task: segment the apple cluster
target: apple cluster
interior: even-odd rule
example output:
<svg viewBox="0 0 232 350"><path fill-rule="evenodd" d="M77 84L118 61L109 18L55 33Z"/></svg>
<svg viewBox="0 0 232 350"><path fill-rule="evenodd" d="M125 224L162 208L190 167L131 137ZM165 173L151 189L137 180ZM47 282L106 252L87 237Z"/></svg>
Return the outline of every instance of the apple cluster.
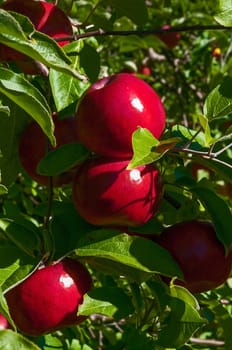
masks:
<svg viewBox="0 0 232 350"><path fill-rule="evenodd" d="M109 226L139 226L147 222L156 212L162 197L162 180L158 169L152 164L140 166L132 169L127 168L133 154L132 141L132 134L139 127L147 128L156 138L160 138L165 126L165 110L159 97L149 84L134 75L127 73L119 73L99 80L91 85L83 95L78 105L75 117L76 129L78 140L91 151L92 156L85 161L76 173L73 183L73 198L76 209L85 220L94 225Z"/></svg>

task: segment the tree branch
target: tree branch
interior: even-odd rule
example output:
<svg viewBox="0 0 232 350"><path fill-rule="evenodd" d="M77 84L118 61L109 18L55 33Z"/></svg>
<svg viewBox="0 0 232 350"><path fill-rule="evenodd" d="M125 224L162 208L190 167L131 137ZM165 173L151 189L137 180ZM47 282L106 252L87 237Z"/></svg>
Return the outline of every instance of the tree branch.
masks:
<svg viewBox="0 0 232 350"><path fill-rule="evenodd" d="M164 34L170 32L191 32L195 31L216 30L231 30L232 28L232 27L226 27L219 25L196 25L192 26L174 26L170 28L166 29L159 28L155 29L137 30L114 31L105 31L102 29L86 32L81 34L77 34L72 36L61 37L56 39L57 42L60 41L68 40L73 41L85 38L95 36L93 37L102 36L122 36L137 35L141 36L151 34Z"/></svg>

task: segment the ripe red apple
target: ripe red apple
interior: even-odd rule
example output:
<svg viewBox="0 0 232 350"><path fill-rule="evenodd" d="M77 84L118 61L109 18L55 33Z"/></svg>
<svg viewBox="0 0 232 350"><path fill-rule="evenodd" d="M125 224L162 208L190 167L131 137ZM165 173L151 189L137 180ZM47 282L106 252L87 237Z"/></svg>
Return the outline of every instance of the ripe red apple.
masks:
<svg viewBox="0 0 232 350"><path fill-rule="evenodd" d="M11 328L11 327L7 319L1 314L0 315L0 331L3 330Z"/></svg>
<svg viewBox="0 0 232 350"><path fill-rule="evenodd" d="M84 94L79 103L76 114L76 128L80 142L92 151L100 155L111 157L129 159L132 155L132 141L131 143L132 134L139 126L148 129L156 138L160 138L165 126L165 112L161 100L154 90L146 82L132 74L124 73L120 73L107 77L103 78L91 85Z"/></svg>
<svg viewBox="0 0 232 350"><path fill-rule="evenodd" d="M49 36L54 39L70 36L73 34L72 26L70 20L63 11L63 10L58 7L52 3L49 3L45 1L25 0L8 0L7 2L3 3L2 7L4 10L16 12L28 17L34 25L36 30L48 35ZM0 61L14 61L21 68L24 73L29 74L38 74L38 68L32 59L21 53L13 49L1 44L0 47ZM68 40L57 41L59 45L62 46L68 43Z"/></svg>
<svg viewBox="0 0 232 350"><path fill-rule="evenodd" d="M157 34L158 38L164 42L167 47L171 49L175 47L178 43L181 37L180 33L176 32L166 32L168 33L162 32L164 33ZM171 29L171 26L167 24L161 27L163 28L160 29L167 30Z"/></svg>
<svg viewBox="0 0 232 350"><path fill-rule="evenodd" d="M141 166L127 171L128 160L118 160L101 157L86 160L76 173L73 184L73 198L76 209L85 220L94 225L127 226L136 226L141 225L148 221L157 211L162 197L162 185L159 171L153 165Z"/></svg>
<svg viewBox="0 0 232 350"><path fill-rule="evenodd" d="M11 316L17 327L20 331L28 335L35 336L39 336L46 333L82 322L86 318L77 314L79 305L83 303L83 296L92 288L92 279L86 267L77 261L66 258L59 262L40 268L22 282L13 288L5 294Z"/></svg>
<svg viewBox="0 0 232 350"><path fill-rule="evenodd" d="M226 257L223 244L218 240L213 224L205 221L192 220L192 221L181 222L167 228L157 237L154 240L169 251L172 256L179 265L183 272L184 278L184 282L179 280L174 281L178 284L183 285L193 293L198 293L213 289L224 283L230 275L232 267L232 251L231 249Z"/></svg>
<svg viewBox="0 0 232 350"><path fill-rule="evenodd" d="M36 169L39 162L45 155L49 147L49 143L47 138L38 124L33 120L25 129L22 134L19 141L19 158L22 166L29 176L34 180L43 185L48 186L49 182L49 177L47 176L41 175L36 172ZM56 148L64 144L77 142L77 136L75 130L75 124L74 117L71 117L59 120L55 114L53 118L54 121L55 129L54 133L56 138L57 144ZM73 178L73 171L69 171L64 173L53 177L53 186L58 187L64 184L70 183Z"/></svg>

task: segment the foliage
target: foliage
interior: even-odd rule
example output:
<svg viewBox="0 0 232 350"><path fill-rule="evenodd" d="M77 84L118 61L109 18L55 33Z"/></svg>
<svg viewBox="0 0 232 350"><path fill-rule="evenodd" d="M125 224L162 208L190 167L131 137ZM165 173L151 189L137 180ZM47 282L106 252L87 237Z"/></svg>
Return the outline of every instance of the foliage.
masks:
<svg viewBox="0 0 232 350"><path fill-rule="evenodd" d="M0 62L0 169L1 173L0 196L0 310L12 323L3 294L35 270L40 262L50 259L60 259L67 255L86 264L93 277L95 287L85 297L79 313L89 317L81 324L36 338L30 338L12 330L0 331L0 349L24 349L111 350L218 349L222 348L230 350L232 345L231 329L232 319L231 301L232 287L232 278L219 288L195 296L183 287L175 285L174 279L168 287L161 279L162 274L173 277L181 277L182 273L167 251L147 239L148 234L159 234L164 227L189 219L205 219L214 222L218 237L227 250L231 247L232 153L231 149L232 131L231 114L232 110L231 1L221 0L215 7L207 1L174 1L67 0L56 2L72 20L75 34L71 43L62 48L52 39L34 29L31 22L24 17L0 9L0 42L21 52L45 65L50 70L48 75L24 75L13 62ZM83 220L75 210L72 200L71 185L51 189L42 186L31 180L21 167L18 155L18 145L21 134L29 120L34 119L39 124L51 143L55 145L54 127L51 115L57 111L62 119L74 114L81 96L90 84L103 76L109 75L127 70L146 81L157 91L165 106L167 121L165 132L160 140L156 140L146 129L138 128L132 138L134 153L129 167L156 162L162 172L165 194L158 212L148 223L130 231L94 227ZM61 173L74 166L86 157L87 151L80 144L69 144L49 152L39 164L38 169L42 174L53 176ZM162 26L167 23L182 35L175 48L169 49L162 40ZM193 176L192 167L195 162L202 166L197 178ZM139 73L141 66L148 66L152 73L147 76ZM212 49L218 46L223 54L218 58L212 56Z"/></svg>

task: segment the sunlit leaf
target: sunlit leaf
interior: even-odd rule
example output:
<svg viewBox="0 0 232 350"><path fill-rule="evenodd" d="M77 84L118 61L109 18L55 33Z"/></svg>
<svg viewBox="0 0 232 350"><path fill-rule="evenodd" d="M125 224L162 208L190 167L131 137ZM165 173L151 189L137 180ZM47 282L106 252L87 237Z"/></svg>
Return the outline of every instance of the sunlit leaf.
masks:
<svg viewBox="0 0 232 350"><path fill-rule="evenodd" d="M50 69L49 78L50 83L54 100L57 110L60 111L64 109L72 104L77 102L77 101L88 87L89 83L86 77L86 81L83 81L65 73L54 69ZM66 45L64 49L66 53L68 53L72 62L72 67L79 72L80 68L79 57L79 53L83 45L81 41L77 41Z"/></svg>
<svg viewBox="0 0 232 350"><path fill-rule="evenodd" d="M148 129L139 127L134 133L133 132L132 138L133 156L127 168L130 169L132 168L140 165L152 163L155 160L152 156L152 148L157 146L158 144L159 146L159 140L156 139Z"/></svg>
<svg viewBox="0 0 232 350"><path fill-rule="evenodd" d="M0 185L0 195L4 195L4 194L8 193L8 191L7 187L1 184Z"/></svg>
<svg viewBox="0 0 232 350"><path fill-rule="evenodd" d="M228 115L228 114L232 112L232 78L227 76L228 77L225 77L222 83L218 85L210 92L205 101L203 109L205 115L209 120L210 121L213 119Z"/></svg>
<svg viewBox="0 0 232 350"><path fill-rule="evenodd" d="M35 30L30 21L26 17L16 13L10 13L0 8L0 42L30 57L35 60L42 62L46 66L65 72L74 76L79 77L76 71L71 68L69 59L59 45L50 37L40 32ZM26 33L22 30L26 30Z"/></svg>
<svg viewBox="0 0 232 350"><path fill-rule="evenodd" d="M227 9L221 12L214 16L214 18L219 24L223 26L228 27L232 26L232 8L228 8L230 9Z"/></svg>
<svg viewBox="0 0 232 350"><path fill-rule="evenodd" d="M111 261L142 271L149 273L159 272L165 275L182 276L180 269L168 252L159 245L148 239L140 237L123 234L118 234L118 231L114 232L104 229L106 230L100 230L94 231L86 235L84 238L79 241L79 247L75 251L78 256L83 257L87 257L102 258Z"/></svg>
<svg viewBox="0 0 232 350"><path fill-rule="evenodd" d="M35 343L31 341L27 338L20 334L12 331L13 330L2 330L0 333L0 349L9 350L40 350L40 349Z"/></svg>
<svg viewBox="0 0 232 350"><path fill-rule="evenodd" d="M213 144L215 140L214 139L211 135L211 132L210 127L208 121L208 119L203 115L199 115L199 121L204 131L205 135L205 144L208 148L211 144Z"/></svg>

